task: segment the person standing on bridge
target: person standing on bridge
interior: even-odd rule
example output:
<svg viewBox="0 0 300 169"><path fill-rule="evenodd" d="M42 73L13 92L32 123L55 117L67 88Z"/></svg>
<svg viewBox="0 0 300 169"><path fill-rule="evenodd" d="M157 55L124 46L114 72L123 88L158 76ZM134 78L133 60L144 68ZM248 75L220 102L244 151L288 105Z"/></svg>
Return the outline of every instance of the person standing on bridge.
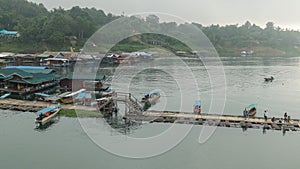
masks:
<svg viewBox="0 0 300 169"><path fill-rule="evenodd" d="M286 111L284 114L284 121L287 122L288 120L288 116Z"/></svg>
<svg viewBox="0 0 300 169"><path fill-rule="evenodd" d="M266 109L264 112L264 117L265 121L267 121L268 113L268 111Z"/></svg>

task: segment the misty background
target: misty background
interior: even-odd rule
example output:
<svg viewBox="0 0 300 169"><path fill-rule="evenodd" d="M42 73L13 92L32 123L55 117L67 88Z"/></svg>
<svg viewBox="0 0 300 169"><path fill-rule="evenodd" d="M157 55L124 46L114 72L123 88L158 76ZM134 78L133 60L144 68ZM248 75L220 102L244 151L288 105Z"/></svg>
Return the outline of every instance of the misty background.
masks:
<svg viewBox="0 0 300 169"><path fill-rule="evenodd" d="M126 14L124 15L129 15L137 13L150 12L159 12L166 13L177 16L191 22L196 22L205 25L218 24L222 25L233 24L237 24L241 25L247 21L254 23L264 28L267 22L274 22L275 26L279 26L283 28L288 28L296 30L300 30L300 24L298 21L300 17L299 7L300 5L300 1L294 0L285 1L275 0L266 0L262 1L258 0L211 0L207 1L201 0L187 0L183 1L175 0L119 0L44 0L29 0L38 3L42 3L49 9L58 8L59 6L66 9L69 9L74 6L87 7L93 7L104 10L107 13L111 13L117 15Z"/></svg>

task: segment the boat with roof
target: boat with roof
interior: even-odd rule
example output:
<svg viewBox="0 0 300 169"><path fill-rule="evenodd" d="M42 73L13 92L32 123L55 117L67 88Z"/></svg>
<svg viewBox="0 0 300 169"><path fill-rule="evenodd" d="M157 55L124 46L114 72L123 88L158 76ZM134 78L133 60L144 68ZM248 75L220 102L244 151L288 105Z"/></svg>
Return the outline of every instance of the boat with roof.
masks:
<svg viewBox="0 0 300 169"><path fill-rule="evenodd" d="M245 112L246 110L249 116L254 116L256 114L257 110L256 109L256 105L255 104L251 104L245 108Z"/></svg>
<svg viewBox="0 0 300 169"><path fill-rule="evenodd" d="M194 106L194 113L196 114L200 114L201 112L201 101L200 100L196 100Z"/></svg>
<svg viewBox="0 0 300 169"><path fill-rule="evenodd" d="M151 105L156 103L156 102L160 97L160 90L156 89L157 90L154 90L147 92L144 93L144 96L141 101L143 103L150 103Z"/></svg>
<svg viewBox="0 0 300 169"><path fill-rule="evenodd" d="M38 111L35 113L38 117L35 119L35 123L37 123L41 125L43 125L49 122L55 117L56 117L59 112L61 108L61 106L59 105L54 105L56 106L51 106Z"/></svg>

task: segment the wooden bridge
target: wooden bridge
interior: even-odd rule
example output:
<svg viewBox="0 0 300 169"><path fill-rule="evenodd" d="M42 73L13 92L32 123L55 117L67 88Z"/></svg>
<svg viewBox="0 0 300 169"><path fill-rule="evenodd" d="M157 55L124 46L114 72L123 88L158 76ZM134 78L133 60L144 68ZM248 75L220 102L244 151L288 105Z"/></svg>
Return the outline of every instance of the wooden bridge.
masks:
<svg viewBox="0 0 300 169"><path fill-rule="evenodd" d="M128 121L140 121L152 123L174 123L181 124L202 125L223 127L240 128L246 129L247 128L262 129L266 129L288 131L300 131L300 119L290 119L284 120L281 118L269 118L266 120L261 117L254 117L246 118L241 116L231 115L209 114L196 114L185 112L157 111L143 111L143 106L134 96L129 93L114 93L110 101L116 103L113 105L117 106L119 102L125 103L125 115L123 118ZM44 102L33 101L29 101L10 99L0 99L0 109L7 109L21 111L30 111L35 112L52 104ZM70 104L72 105L62 105L62 109L74 109L91 111L95 111L97 109L94 107L81 106Z"/></svg>
<svg viewBox="0 0 300 169"><path fill-rule="evenodd" d="M285 120L281 118L269 118L266 120L262 117L254 117L246 118L242 116L229 115L213 114L196 114L185 112L159 111L143 111L143 106L132 94L128 93L115 93L112 98L112 100L116 102L121 102L125 103L125 116L122 118L128 121L136 121L154 123L172 123L183 124L202 125L224 127L237 128L241 128L245 129L249 128L269 130L270 129L274 130L291 131L296 131L300 130L300 119L289 119Z"/></svg>
<svg viewBox="0 0 300 169"><path fill-rule="evenodd" d="M223 127L240 128L268 129L290 131L288 130L294 131L298 131L300 128L300 119L292 119L284 120L281 118L269 118L266 120L261 117L253 117L247 118L240 116L229 115L209 114L196 114L179 112L159 111L147 111L140 114L128 114L123 118L130 120L147 122L154 123L174 123L183 124L202 125Z"/></svg>

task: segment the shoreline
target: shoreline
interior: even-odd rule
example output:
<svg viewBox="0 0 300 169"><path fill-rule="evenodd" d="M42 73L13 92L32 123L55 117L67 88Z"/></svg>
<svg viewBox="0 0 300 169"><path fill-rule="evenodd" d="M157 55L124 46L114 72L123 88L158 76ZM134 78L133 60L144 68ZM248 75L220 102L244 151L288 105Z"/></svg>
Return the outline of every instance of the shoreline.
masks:
<svg viewBox="0 0 300 169"><path fill-rule="evenodd" d="M58 104L53 104L45 102L35 101L31 101L12 99L0 99L0 109L4 110L8 110L26 112L35 112L42 109L51 106L56 105ZM66 117L103 117L103 113L98 112L96 107L90 107L71 104L70 104L68 105L61 105L61 111L58 113Z"/></svg>

